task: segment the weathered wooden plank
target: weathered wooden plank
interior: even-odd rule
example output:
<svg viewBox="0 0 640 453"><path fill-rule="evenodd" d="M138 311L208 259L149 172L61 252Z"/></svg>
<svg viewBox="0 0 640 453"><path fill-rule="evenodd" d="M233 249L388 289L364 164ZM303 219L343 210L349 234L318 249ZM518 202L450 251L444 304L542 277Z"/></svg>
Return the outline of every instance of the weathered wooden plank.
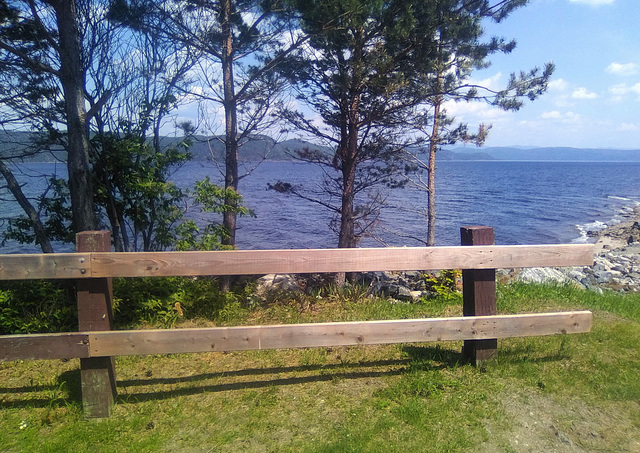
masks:
<svg viewBox="0 0 640 453"><path fill-rule="evenodd" d="M96 277L182 276L199 275L242 275L276 273L352 272L385 270L392 271L442 269L480 269L561 266L584 266L593 264L594 246L589 244L562 244L553 245L446 247L367 248L345 249L255 250L200 252L152 252L124 253L106 252L16 255L0 255L0 280L29 279L74 279Z"/></svg>
<svg viewBox="0 0 640 453"><path fill-rule="evenodd" d="M0 255L0 280L39 279L71 279L89 277L90 254L86 253L62 253L60 254L28 254Z"/></svg>
<svg viewBox="0 0 640 453"><path fill-rule="evenodd" d="M438 269L482 269L551 266L572 266L593 265L594 247L588 244L566 244L559 245L448 247L383 248L332 249L310 250L254 250L201 252L96 253L91 254L91 268L93 277L179 276L204 275L241 275L279 273L304 273L419 270Z"/></svg>
<svg viewBox="0 0 640 453"><path fill-rule="evenodd" d="M72 358L86 358L90 357L88 335L87 333L58 333L54 334L42 334L6 335L0 336L0 361L25 360L38 360Z"/></svg>
<svg viewBox="0 0 640 453"><path fill-rule="evenodd" d="M455 340L515 337L577 333L587 332L591 329L592 315L589 311L535 314L380 321L258 326L182 329L89 332L90 356L131 355L269 349L319 347Z"/></svg>

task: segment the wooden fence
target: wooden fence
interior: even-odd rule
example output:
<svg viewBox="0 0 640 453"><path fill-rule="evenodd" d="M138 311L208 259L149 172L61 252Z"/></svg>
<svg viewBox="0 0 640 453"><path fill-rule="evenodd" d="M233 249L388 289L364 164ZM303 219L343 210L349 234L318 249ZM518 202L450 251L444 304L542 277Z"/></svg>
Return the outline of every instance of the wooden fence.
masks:
<svg viewBox="0 0 640 453"><path fill-rule="evenodd" d="M73 279L77 281L79 332L67 333L0 336L0 360L22 360L80 358L83 406L87 417L108 417L116 394L114 356L129 355L376 344L454 340L464 340L463 353L475 364L495 354L498 338L588 332L591 327L592 314L588 311L533 314L497 315L495 292L495 268L580 266L593 265L594 246L573 244L553 245L493 246L493 229L486 227L466 227L461 229L462 244L474 247L364 248L350 249L127 253L110 253L110 232L83 232L77 236L77 253L20 255L0 255L0 279ZM426 319L184 329L113 331L111 277L226 275L429 270L463 269L463 317Z"/></svg>

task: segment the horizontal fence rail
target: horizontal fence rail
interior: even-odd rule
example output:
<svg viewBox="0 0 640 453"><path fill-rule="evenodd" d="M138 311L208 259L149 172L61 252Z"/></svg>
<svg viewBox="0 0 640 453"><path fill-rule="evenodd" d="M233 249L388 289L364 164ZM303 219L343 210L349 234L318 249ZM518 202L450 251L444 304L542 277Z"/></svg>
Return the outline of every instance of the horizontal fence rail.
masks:
<svg viewBox="0 0 640 453"><path fill-rule="evenodd" d="M320 347L464 340L463 356L476 366L496 354L498 338L580 333L591 331L592 315L588 310L550 313L497 315L495 280L495 268L512 268L590 266L594 263L595 246L590 244L532 245L495 246L493 228L482 226L461 227L461 247L426 247L180 252L111 253L111 237L108 231L81 232L77 236L77 253L14 255L0 255L0 280L53 279L76 279L78 315L78 332L0 336L0 361L80 358L83 407L88 418L109 417L116 396L115 356ZM113 331L112 303L113 295L111 277L224 276L237 275L292 274L385 271L423 271L462 268L463 298L463 317L280 325L148 330Z"/></svg>
<svg viewBox="0 0 640 453"><path fill-rule="evenodd" d="M41 334L0 336L0 360L31 359L51 359L73 357L85 358L111 356L210 352L317 347L326 347L440 341L473 340L498 338L536 336L587 332L591 329L592 314L589 310L569 312L463 317L304 324L177 329L83 332L63 334Z"/></svg>
<svg viewBox="0 0 640 453"><path fill-rule="evenodd" d="M594 246L590 244L564 244L560 245L533 245L453 247L421 247L286 250L257 250L198 252L147 252L125 253L108 252L14 255L0 255L0 280L31 279L74 279L112 277L142 277L220 275L245 275L279 273L316 273L461 269L485 269L539 267L591 266L594 260Z"/></svg>

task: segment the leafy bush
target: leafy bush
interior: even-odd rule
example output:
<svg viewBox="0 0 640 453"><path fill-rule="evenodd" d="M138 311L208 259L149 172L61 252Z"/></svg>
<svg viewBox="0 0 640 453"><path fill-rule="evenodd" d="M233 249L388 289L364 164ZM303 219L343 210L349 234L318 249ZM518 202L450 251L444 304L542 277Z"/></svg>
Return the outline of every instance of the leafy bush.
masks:
<svg viewBox="0 0 640 453"><path fill-rule="evenodd" d="M40 280L36 281L0 281L0 334L37 333L45 333L71 331L77 330L77 315L75 295L73 288L68 282Z"/></svg>
<svg viewBox="0 0 640 453"><path fill-rule="evenodd" d="M220 290L218 281L208 277L176 277L154 278L148 278L114 279L114 310L116 322L120 325L128 326L140 324L148 324L162 326L171 326L182 317L187 318L201 317L226 322L236 318L236 314L244 308L249 290L244 286L237 288L235 292L224 293Z"/></svg>
<svg viewBox="0 0 640 453"><path fill-rule="evenodd" d="M427 289L436 293L440 296L446 299L452 299L458 297L458 292L461 281L462 274L461 270L443 270L435 274L425 274L425 280L427 284Z"/></svg>

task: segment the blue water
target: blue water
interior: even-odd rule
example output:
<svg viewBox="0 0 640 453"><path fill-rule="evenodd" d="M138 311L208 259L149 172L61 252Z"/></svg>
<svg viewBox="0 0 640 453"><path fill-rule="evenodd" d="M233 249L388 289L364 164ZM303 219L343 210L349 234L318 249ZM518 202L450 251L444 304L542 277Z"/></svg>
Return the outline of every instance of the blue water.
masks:
<svg viewBox="0 0 640 453"><path fill-rule="evenodd" d="M460 226L485 225L495 227L497 244L520 244L582 242L587 241L586 231L595 230L619 221L620 215L640 204L640 163L544 162L476 161L471 162L448 161L438 163L436 178L437 225L436 245L459 245ZM245 196L245 204L256 212L257 218L239 219L238 244L239 248L323 248L337 246L337 237L328 227L331 217L326 209L297 197L266 190L267 184L281 180L317 190L321 172L317 167L295 162L265 162L241 181L240 190ZM387 198L381 221L375 228L376 238L364 238L361 246L402 245L413 246L422 244L406 236L426 238L426 218L412 211L424 209L427 195L423 191L405 188L392 191ZM209 169L190 162L176 176L181 180L195 180L202 177Z"/></svg>
<svg viewBox="0 0 640 453"><path fill-rule="evenodd" d="M437 245L458 245L460 226L485 225L495 227L497 244L521 244L583 242L589 240L585 233L619 221L622 215L640 204L640 163L562 162L526 162L492 161L477 162L448 161L439 163L436 175L437 201ZM240 182L240 191L245 195L245 204L256 213L257 218L240 218L237 236L238 247L244 249L313 248L336 247L338 237L329 229L330 213L318 205L295 197L267 190L267 184L280 180L318 190L321 171L318 167L297 162L264 162ZM426 238L426 219L416 212L425 208L426 192L413 189L398 189L390 192L379 223L375 225L374 235L363 239L361 246L402 245L413 246L422 244L408 236ZM219 178L218 170L213 163L189 162L172 176L181 186L186 187L208 175L214 180ZM34 175L53 171L64 172L62 166L50 164L22 164L24 172ZM3 218L20 212L19 208L9 200L9 196L0 192ZM26 190L34 195L42 184L42 180L22 175ZM8 242L0 251L7 253L38 251L35 247L27 249ZM216 215L191 212L191 216L201 221L220 219Z"/></svg>

